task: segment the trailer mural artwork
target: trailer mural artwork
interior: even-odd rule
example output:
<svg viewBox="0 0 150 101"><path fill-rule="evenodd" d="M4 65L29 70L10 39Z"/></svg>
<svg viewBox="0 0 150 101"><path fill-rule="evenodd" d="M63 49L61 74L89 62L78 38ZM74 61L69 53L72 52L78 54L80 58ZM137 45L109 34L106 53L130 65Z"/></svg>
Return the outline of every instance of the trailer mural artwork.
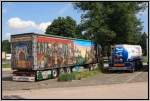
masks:
<svg viewBox="0 0 150 101"><path fill-rule="evenodd" d="M23 43L16 45L16 53L17 59L16 57L17 61L17 67L27 68L32 66L32 61L31 63L32 59L31 56L30 58L27 48L30 46L27 46L27 42L25 43Z"/></svg>
<svg viewBox="0 0 150 101"><path fill-rule="evenodd" d="M57 77L57 76L63 72L67 72L68 73L75 70L76 66L78 71L79 69L80 71L80 66L89 68L88 64L94 64L98 62L98 59L100 55L100 51L98 54L97 48L98 50L97 44L89 40L77 39L62 37L56 36L44 35L32 33L27 33L29 34L12 35L11 38L11 47L12 57L11 61L12 67L13 70L17 70L13 73L13 80L24 81L32 81L48 79Z"/></svg>
<svg viewBox="0 0 150 101"><path fill-rule="evenodd" d="M37 40L37 60L38 68L51 68L55 66L56 67L63 66L71 64L76 64L81 65L79 64L89 63L93 61L95 56L94 45L94 43L81 41L79 40L75 40L73 41L65 39L51 38L38 37ZM91 47L92 45L92 49Z"/></svg>
<svg viewBox="0 0 150 101"><path fill-rule="evenodd" d="M37 40L37 64L39 68L51 68L55 66L55 67L64 66L69 64L73 64L74 63L73 56L73 43L69 40L65 40L65 39L63 40L55 38L48 38L38 37Z"/></svg>
<svg viewBox="0 0 150 101"><path fill-rule="evenodd" d="M37 80L50 79L52 78L51 74L53 74L51 72L53 71L49 70L47 71L37 71Z"/></svg>
<svg viewBox="0 0 150 101"><path fill-rule="evenodd" d="M31 61L33 60L32 57L32 47L31 49L32 45L32 42L28 40L28 37L26 41L24 36L23 39L25 40L14 40L16 41L12 40L13 44L12 42L12 58L14 58L10 61L12 61L12 65L11 63L12 67L14 67L20 69L31 69L32 67L33 62Z"/></svg>
<svg viewBox="0 0 150 101"><path fill-rule="evenodd" d="M95 44L91 42L89 42L78 40L74 40L75 50L75 52L76 64L80 64L78 65L82 64L86 64L94 62L94 58L96 53L94 49Z"/></svg>

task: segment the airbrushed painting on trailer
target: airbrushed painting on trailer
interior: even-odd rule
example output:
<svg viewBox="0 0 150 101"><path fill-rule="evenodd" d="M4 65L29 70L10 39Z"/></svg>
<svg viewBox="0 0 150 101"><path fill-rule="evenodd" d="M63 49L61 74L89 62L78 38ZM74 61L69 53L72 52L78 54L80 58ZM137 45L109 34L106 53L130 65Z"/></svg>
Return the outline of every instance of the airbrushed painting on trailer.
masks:
<svg viewBox="0 0 150 101"><path fill-rule="evenodd" d="M37 36L37 64L38 68L51 68L55 66L56 67L60 67L65 66L69 64L73 64L74 63L73 56L74 55L73 48L73 42L72 44L71 40L57 38L51 37L43 37L39 36L38 38Z"/></svg>
<svg viewBox="0 0 150 101"><path fill-rule="evenodd" d="M21 37L17 38L19 37L14 38L11 40L12 44L12 55L11 64L14 70L16 68L19 69L31 69L33 65L31 64L33 64L32 59L33 61L32 54L32 44L31 37L27 36L29 37Z"/></svg>
<svg viewBox="0 0 150 101"><path fill-rule="evenodd" d="M85 41L81 40L73 40L75 53L76 64L80 64L78 65L83 64L93 63L94 61L95 55L96 53L94 47L95 49L95 44L94 43L90 41L87 41L83 40Z"/></svg>
<svg viewBox="0 0 150 101"><path fill-rule="evenodd" d="M90 41L78 40L72 40L60 38L52 37L48 37L38 36L36 39L37 43L36 47L37 51L37 63L38 69L47 68L60 67L64 67L72 65L80 65L88 63L92 63L94 60L95 55L96 53L94 49L95 44Z"/></svg>

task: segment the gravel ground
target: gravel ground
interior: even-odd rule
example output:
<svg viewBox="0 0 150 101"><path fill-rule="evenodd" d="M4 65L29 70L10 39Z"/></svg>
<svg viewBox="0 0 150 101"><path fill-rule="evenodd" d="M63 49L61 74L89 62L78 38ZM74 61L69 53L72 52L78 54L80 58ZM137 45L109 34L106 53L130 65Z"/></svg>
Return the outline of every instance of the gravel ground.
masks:
<svg viewBox="0 0 150 101"><path fill-rule="evenodd" d="M101 73L96 75L92 77L86 78L81 79L83 80L75 80L67 82L58 82L57 79L46 80L42 81L34 82L20 82L12 81L11 78L11 71L3 71L2 77L2 90L8 90L6 91L15 90L23 90L38 89L49 88L66 87L73 87L84 86L101 85L116 84L125 83L142 82L148 82L148 71L144 69L144 70L133 72L135 73L123 72L119 71L108 73Z"/></svg>

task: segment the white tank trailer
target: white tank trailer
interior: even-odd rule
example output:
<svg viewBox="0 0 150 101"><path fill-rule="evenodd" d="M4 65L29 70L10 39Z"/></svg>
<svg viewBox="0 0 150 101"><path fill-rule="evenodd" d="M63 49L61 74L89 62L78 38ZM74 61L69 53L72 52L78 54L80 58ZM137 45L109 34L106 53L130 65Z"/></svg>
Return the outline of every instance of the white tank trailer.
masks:
<svg viewBox="0 0 150 101"><path fill-rule="evenodd" d="M132 72L133 72L138 69L142 68L143 66L142 61L143 63L142 54L142 49L140 45L132 45L122 44L118 44L120 45L115 45L112 50L111 55L109 62L109 68L108 66L107 70L128 70Z"/></svg>

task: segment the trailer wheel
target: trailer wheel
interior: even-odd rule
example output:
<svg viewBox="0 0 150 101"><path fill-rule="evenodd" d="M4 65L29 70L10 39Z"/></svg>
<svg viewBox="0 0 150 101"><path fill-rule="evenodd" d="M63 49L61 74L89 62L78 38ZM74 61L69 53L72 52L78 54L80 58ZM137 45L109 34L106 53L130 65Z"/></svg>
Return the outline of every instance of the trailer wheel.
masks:
<svg viewBox="0 0 150 101"><path fill-rule="evenodd" d="M59 74L64 74L65 72L66 71L62 68L59 69Z"/></svg>
<svg viewBox="0 0 150 101"><path fill-rule="evenodd" d="M52 72L52 77L55 78L58 76L58 70L57 69L53 69Z"/></svg>
<svg viewBox="0 0 150 101"><path fill-rule="evenodd" d="M93 65L89 65L89 71L93 71L94 70L94 66Z"/></svg>
<svg viewBox="0 0 150 101"><path fill-rule="evenodd" d="M66 70L67 73L71 73L71 68L67 67Z"/></svg>

